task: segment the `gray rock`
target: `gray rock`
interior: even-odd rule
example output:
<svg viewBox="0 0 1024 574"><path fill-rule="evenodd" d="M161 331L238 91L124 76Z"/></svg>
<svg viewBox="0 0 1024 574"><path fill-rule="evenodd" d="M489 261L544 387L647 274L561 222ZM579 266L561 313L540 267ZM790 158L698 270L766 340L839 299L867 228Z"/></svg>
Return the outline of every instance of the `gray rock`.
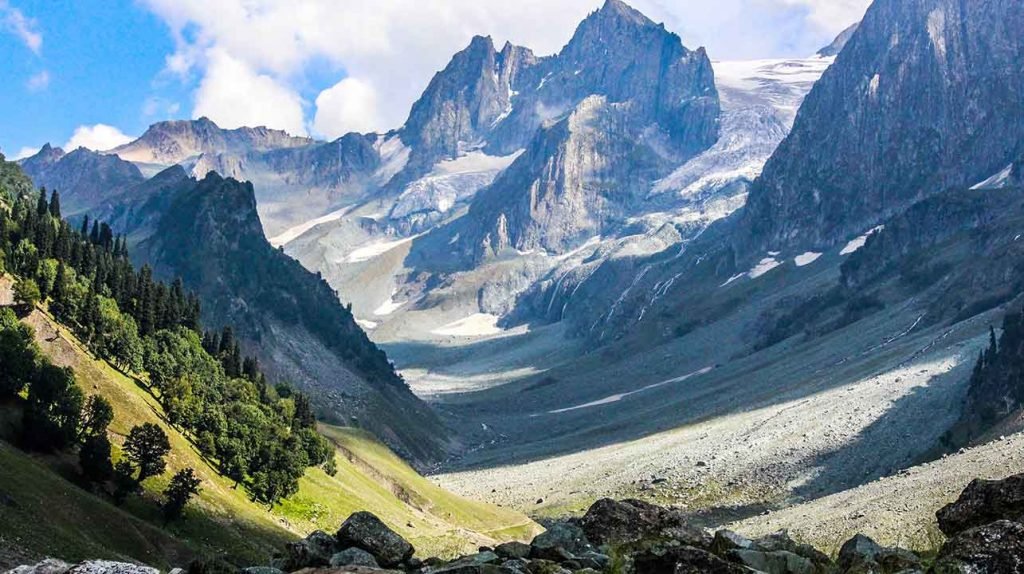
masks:
<svg viewBox="0 0 1024 574"><path fill-rule="evenodd" d="M413 546L388 527L374 515L368 512L357 512L349 517L342 525L337 535L338 543L343 547L353 547L360 548L372 554L380 565L384 567L393 567L401 564L413 556L414 552Z"/></svg>
<svg viewBox="0 0 1024 574"><path fill-rule="evenodd" d="M747 549L731 550L728 555L730 559L758 571L770 574L814 574L816 570L815 565L808 559L787 551L776 551L768 552Z"/></svg>
<svg viewBox="0 0 1024 574"><path fill-rule="evenodd" d="M575 555L594 550L581 527L568 523L556 523L548 528L545 532L535 538L531 544L531 557L561 562L573 558Z"/></svg>
<svg viewBox="0 0 1024 574"><path fill-rule="evenodd" d="M498 545L494 550L497 555L503 558L525 558L529 557L530 551L530 545L516 541L510 541Z"/></svg>
<svg viewBox="0 0 1024 574"><path fill-rule="evenodd" d="M72 565L57 559L50 558L38 563L34 565L27 565L19 566L10 570L8 574L64 574L71 569Z"/></svg>
<svg viewBox="0 0 1024 574"><path fill-rule="evenodd" d="M786 551L806 558L816 565L831 565L832 561L829 557L812 546L807 544L794 541L789 535L787 531L783 530L767 536L758 539L754 541L756 545L757 549L770 552L777 551Z"/></svg>
<svg viewBox="0 0 1024 574"><path fill-rule="evenodd" d="M279 567L284 570L291 571L312 567L320 567L329 565L330 561L336 550L336 539L323 531L315 531L302 540L287 544L285 550L285 554Z"/></svg>
<svg viewBox="0 0 1024 574"><path fill-rule="evenodd" d="M686 545L706 548L710 546L711 539L703 530L690 526L682 513L637 500L616 501L604 498L592 505L581 521L582 527L589 540L598 545L617 545L635 542L654 536L668 537L679 541Z"/></svg>
<svg viewBox="0 0 1024 574"><path fill-rule="evenodd" d="M1024 572L1024 525L1006 520L1000 520L987 525L967 530L958 534L944 545L932 570L936 574L973 574L984 573L988 574Z"/></svg>
<svg viewBox="0 0 1024 574"><path fill-rule="evenodd" d="M373 567L378 567L379 565L373 555L363 549L357 548L349 548L333 555L330 560L330 566L335 567L349 566L349 565Z"/></svg>
<svg viewBox="0 0 1024 574"><path fill-rule="evenodd" d="M726 561L705 550L683 546L663 547L649 550L634 556L634 570L636 574L749 574L750 570L744 566Z"/></svg>
<svg viewBox="0 0 1024 574"><path fill-rule="evenodd" d="M743 550L756 549L756 545L754 541L730 530L724 529L716 532L713 538L710 549L714 553L721 556L732 550Z"/></svg>
<svg viewBox="0 0 1024 574"><path fill-rule="evenodd" d="M130 563L96 560L94 561L87 561L76 564L67 571L67 574L159 574L159 570L149 567Z"/></svg>
<svg viewBox="0 0 1024 574"><path fill-rule="evenodd" d="M1010 520L1024 523L1024 473L1001 480L974 480L969 484L956 501L944 507L937 512L939 527L946 536L954 536L966 530L1000 520Z"/></svg>
<svg viewBox="0 0 1024 574"><path fill-rule="evenodd" d="M241 570L242 574L286 574L284 571L274 567L264 566L257 566L253 567L248 567Z"/></svg>

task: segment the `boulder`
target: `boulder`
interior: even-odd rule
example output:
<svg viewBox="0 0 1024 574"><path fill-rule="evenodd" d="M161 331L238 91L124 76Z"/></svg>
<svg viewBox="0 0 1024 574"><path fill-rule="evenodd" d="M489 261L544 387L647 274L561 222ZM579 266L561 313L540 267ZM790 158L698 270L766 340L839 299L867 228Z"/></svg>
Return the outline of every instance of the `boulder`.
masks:
<svg viewBox="0 0 1024 574"><path fill-rule="evenodd" d="M336 568L305 568L296 572L291 574L402 574L401 570L388 570L381 568L372 568L368 566L356 566L343 566Z"/></svg>
<svg viewBox="0 0 1024 574"><path fill-rule="evenodd" d="M544 559L560 562L571 559L575 555L594 550L581 527L570 523L556 523L548 528L545 532L539 535L532 541L530 557Z"/></svg>
<svg viewBox="0 0 1024 574"><path fill-rule="evenodd" d="M750 570L744 566L726 561L705 550L697 548L684 546L676 546L649 550L634 556L634 574L750 574Z"/></svg>
<svg viewBox="0 0 1024 574"><path fill-rule="evenodd" d="M353 547L362 549L373 555L379 565L387 568L398 566L413 556L414 550L412 545L388 527L374 515L368 512L357 512L349 517L342 525L337 534L337 541L341 546L346 548Z"/></svg>
<svg viewBox="0 0 1024 574"><path fill-rule="evenodd" d="M500 544L493 550L499 556L506 559L515 558L528 558L530 553L531 545L516 541L513 541Z"/></svg>
<svg viewBox="0 0 1024 574"><path fill-rule="evenodd" d="M1024 522L1024 473L1001 480L975 480L971 482L956 501L944 507L937 512L939 527L948 537L952 537L966 530L1001 520L1009 520L1017 522Z"/></svg>
<svg viewBox="0 0 1024 574"><path fill-rule="evenodd" d="M600 545L618 545L636 542L653 537L664 537L678 540L686 545L707 548L710 544L710 537L701 529L690 526L684 514L680 512L637 500L616 501L609 499L602 499L593 504L580 522L587 537L594 543Z"/></svg>
<svg viewBox="0 0 1024 574"><path fill-rule="evenodd" d="M334 554L330 560L330 567L355 566L380 567L373 555L362 549L353 547Z"/></svg>
<svg viewBox="0 0 1024 574"><path fill-rule="evenodd" d="M767 552L758 550L746 549L739 549L728 552L728 557L733 561L744 565L754 570L768 574L815 574L817 567L808 559L788 551L783 550Z"/></svg>
<svg viewBox="0 0 1024 574"><path fill-rule="evenodd" d="M150 567L129 563L118 562L99 560L87 561L76 564L67 571L67 574L159 574L159 570Z"/></svg>
<svg viewBox="0 0 1024 574"><path fill-rule="evenodd" d="M244 568L241 571L242 574L286 574L285 572L277 568L268 566L257 566Z"/></svg>
<svg viewBox="0 0 1024 574"><path fill-rule="evenodd" d="M1010 574L1024 572L1024 525L1006 520L1002 520L964 531L947 541L941 550L932 571L936 574Z"/></svg>
<svg viewBox="0 0 1024 574"><path fill-rule="evenodd" d="M717 555L722 556L733 550L750 550L758 548L754 541L730 530L724 529L715 532L710 548L711 552Z"/></svg>
<svg viewBox="0 0 1024 574"><path fill-rule="evenodd" d="M918 570L922 569L921 558L908 550L883 547L870 538L862 534L858 534L843 545L840 550L837 563L840 572L876 572L893 573Z"/></svg>
<svg viewBox="0 0 1024 574"><path fill-rule="evenodd" d="M843 544L838 555L837 564L840 570L844 572L858 565L875 562L875 559L884 549L870 538L862 534L858 534Z"/></svg>
<svg viewBox="0 0 1024 574"><path fill-rule="evenodd" d="M527 572L530 574L572 574L571 572L557 563L548 560L538 559L530 562L527 567Z"/></svg>
<svg viewBox="0 0 1024 574"><path fill-rule="evenodd" d="M756 548L767 552L782 551L786 551L806 558L819 567L829 566L833 563L829 557L811 545L797 542L790 537L787 531L783 530L773 534L759 538L754 541Z"/></svg>
<svg viewBox="0 0 1024 574"><path fill-rule="evenodd" d="M520 571L495 564L481 563L460 563L452 564L436 570L431 570L432 574L516 574Z"/></svg>
<svg viewBox="0 0 1024 574"><path fill-rule="evenodd" d="M285 554L282 559L275 566L280 565L280 569L291 572L305 568L328 566L337 546L335 538L322 531L315 531L304 539L286 545Z"/></svg>
<svg viewBox="0 0 1024 574"><path fill-rule="evenodd" d="M72 566L71 564L55 559L50 558L38 563L34 565L27 565L19 566L8 571L8 574L64 574L70 570Z"/></svg>

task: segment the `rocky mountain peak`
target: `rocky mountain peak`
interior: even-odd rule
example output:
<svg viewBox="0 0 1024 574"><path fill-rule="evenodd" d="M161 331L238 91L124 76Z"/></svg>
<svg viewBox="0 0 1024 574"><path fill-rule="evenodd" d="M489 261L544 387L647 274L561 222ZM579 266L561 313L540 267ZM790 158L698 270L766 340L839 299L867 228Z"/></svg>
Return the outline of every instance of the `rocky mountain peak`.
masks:
<svg viewBox="0 0 1024 574"><path fill-rule="evenodd" d="M301 147L315 143L309 138L292 136L285 131L270 129L262 126L253 128L246 127L230 130L222 128L209 118L202 117L194 120L176 120L160 122L150 126L142 136L134 141L114 149L110 153L129 161L165 165L187 162L205 154L214 155L229 153L235 154Z"/></svg>
<svg viewBox="0 0 1024 574"><path fill-rule="evenodd" d="M830 247L875 226L888 216L925 197L957 187L966 188L996 173L1024 154L1024 125L1021 121L1020 99L1024 89L1024 73L1018 58L1024 50L1024 13L1019 4L992 0L877 0L834 64L806 98L791 133L779 147L751 192L743 224L755 237L743 251L753 260L767 251Z"/></svg>
<svg viewBox="0 0 1024 574"><path fill-rule="evenodd" d="M845 47L860 26L860 22L857 22L845 29L836 37L832 43L818 51L817 54L822 57L833 57L838 55Z"/></svg>

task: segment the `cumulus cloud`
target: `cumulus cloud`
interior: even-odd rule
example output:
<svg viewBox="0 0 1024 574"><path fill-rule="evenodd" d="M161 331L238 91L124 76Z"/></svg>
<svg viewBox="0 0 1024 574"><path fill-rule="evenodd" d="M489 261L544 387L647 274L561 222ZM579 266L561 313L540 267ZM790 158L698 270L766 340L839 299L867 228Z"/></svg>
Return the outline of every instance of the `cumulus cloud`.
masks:
<svg viewBox="0 0 1024 574"><path fill-rule="evenodd" d="M26 83L26 87L31 91L39 91L44 90L50 85L50 75L48 71L44 70L31 76Z"/></svg>
<svg viewBox="0 0 1024 574"><path fill-rule="evenodd" d="M474 34L492 35L498 44L508 40L531 48L540 55L557 52L570 38L576 25L604 0L394 0L227 0L141 0L169 24L178 49L167 58L167 70L183 78L198 73L202 80L195 108L220 123L302 125L296 117L302 104L297 91L310 89L305 73L326 62L352 81L328 87L318 94L310 125L315 132L333 136L342 128L386 130L400 125L433 74L447 63L453 53L465 47ZM812 54L844 28L861 17L868 0L632 0L637 8L681 35L688 47L707 46L713 59L746 58ZM238 90L213 76L226 76L226 66L251 80L258 77L263 88L245 101L238 101ZM274 96L273 104L253 101L262 95ZM236 103L213 106L211 101Z"/></svg>
<svg viewBox="0 0 1024 574"><path fill-rule="evenodd" d="M207 55L208 62L206 72L196 92L193 114L196 118L204 116L211 118L221 126L229 129L245 126L263 126L285 130L294 134L305 134L304 113L301 98L292 90L268 75L256 73L247 63L230 55L225 49L212 48Z"/></svg>
<svg viewBox="0 0 1024 574"><path fill-rule="evenodd" d="M349 77L320 93L315 102L316 110L313 126L314 131L319 135L334 139L350 132L371 132L380 128L382 123L377 109L378 95L370 84L359 79Z"/></svg>
<svg viewBox="0 0 1024 574"><path fill-rule="evenodd" d="M0 24L2 24L3 28L17 36L27 47L37 55L40 54L43 42L43 37L34 19L26 17L20 10L11 6L7 0L0 0Z"/></svg>
<svg viewBox="0 0 1024 574"><path fill-rule="evenodd" d="M27 158L32 156L36 154L40 151L41 147L22 147L13 158L9 158L15 161Z"/></svg>
<svg viewBox="0 0 1024 574"><path fill-rule="evenodd" d="M71 138L64 144L63 149L70 151L83 147L95 151L106 151L127 143L131 142L134 138L125 134L115 127L104 124L97 124L77 127Z"/></svg>

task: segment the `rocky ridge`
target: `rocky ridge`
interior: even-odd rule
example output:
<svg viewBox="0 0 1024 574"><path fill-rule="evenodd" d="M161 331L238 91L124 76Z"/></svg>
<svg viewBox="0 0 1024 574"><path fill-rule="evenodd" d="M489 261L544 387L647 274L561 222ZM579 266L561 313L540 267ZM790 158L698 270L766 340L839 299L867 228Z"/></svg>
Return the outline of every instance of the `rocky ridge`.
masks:
<svg viewBox="0 0 1024 574"><path fill-rule="evenodd" d="M581 518L553 523L530 543L509 542L449 561L433 558L422 560L414 556L416 549L368 511L350 515L334 536L320 530L288 546L276 555L271 565L239 569L223 563L203 561L192 563L188 572L239 572L243 574L340 574L407 573L430 574L585 574L608 573L653 574L677 573L764 574L924 574L1015 573L1024 568L1024 474L999 481L974 481L964 490L959 499L937 512L938 524L947 539L933 556L923 556L905 549L884 547L860 533L842 544L835 556L830 556L809 545L794 540L784 530L752 540L732 530L709 531L691 525L687 516L679 511L636 500L598 500ZM24 566L10 571L16 574L71 574L100 573L149 574L156 571L129 564L90 562L72 566L52 559L33 566Z"/></svg>

